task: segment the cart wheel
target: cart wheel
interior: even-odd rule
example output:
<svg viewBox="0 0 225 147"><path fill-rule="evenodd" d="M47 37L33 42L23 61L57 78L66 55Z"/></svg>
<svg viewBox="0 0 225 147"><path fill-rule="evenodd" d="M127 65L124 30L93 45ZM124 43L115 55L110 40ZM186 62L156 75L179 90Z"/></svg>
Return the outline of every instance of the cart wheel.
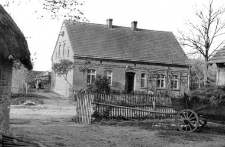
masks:
<svg viewBox="0 0 225 147"><path fill-rule="evenodd" d="M200 120L199 118L199 126L197 127L202 128L207 124L207 121L205 120Z"/></svg>
<svg viewBox="0 0 225 147"><path fill-rule="evenodd" d="M178 130L182 131L193 132L196 130L199 125L199 119L197 114L192 110L188 109L184 109L184 110L179 111L176 117L176 118L175 122L178 129Z"/></svg>

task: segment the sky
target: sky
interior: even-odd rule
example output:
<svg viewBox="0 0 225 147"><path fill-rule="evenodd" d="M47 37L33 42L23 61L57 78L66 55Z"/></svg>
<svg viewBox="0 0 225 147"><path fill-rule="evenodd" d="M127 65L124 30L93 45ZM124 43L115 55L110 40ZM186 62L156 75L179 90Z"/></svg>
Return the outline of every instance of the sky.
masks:
<svg viewBox="0 0 225 147"><path fill-rule="evenodd" d="M194 8L200 8L209 1L207 0L85 0L85 4L80 8L84 12L84 16L88 19L90 23L106 24L106 19L110 18L113 19L113 23L114 25L130 27L132 21L137 21L138 28L153 30L167 31L171 31L176 35L178 35L178 30L186 30L185 21L188 20L194 20L193 13ZM33 1L28 4L24 4L18 5L13 4L9 7L6 8L7 12L12 16L14 20L27 38L29 49L31 53L31 57L36 59L34 66L34 70L43 71L51 71L51 58L57 39L60 28L62 24L62 20L58 20L52 19L46 15L46 17L40 18L41 14L48 13L43 10L42 5L35 0L31 0ZM225 0L214 0L215 7L221 6L225 6ZM38 13L33 13L36 9ZM34 56L35 52L37 54Z"/></svg>

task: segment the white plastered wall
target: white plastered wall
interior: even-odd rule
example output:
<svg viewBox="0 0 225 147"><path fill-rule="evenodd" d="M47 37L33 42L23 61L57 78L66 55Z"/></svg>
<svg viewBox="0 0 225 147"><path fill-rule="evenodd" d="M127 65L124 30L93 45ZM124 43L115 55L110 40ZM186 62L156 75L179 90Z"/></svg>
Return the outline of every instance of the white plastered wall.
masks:
<svg viewBox="0 0 225 147"><path fill-rule="evenodd" d="M58 39L56 43L54 51L52 57L52 61L53 63L57 63L62 59L67 59L73 62L74 62L73 55L74 55L69 39L66 29L63 24L60 33ZM52 90L57 93L64 97L69 97L70 93L71 86L73 86L73 70L72 70L68 73L67 77L67 81L65 80L63 76L61 76L61 77L56 74L54 75L56 76L52 78L56 79L52 82L54 82L54 86ZM64 55L63 57L63 46L65 42ZM59 54L59 47L61 44L60 53L60 57ZM69 50L69 55L68 53ZM69 82L70 84L67 83Z"/></svg>

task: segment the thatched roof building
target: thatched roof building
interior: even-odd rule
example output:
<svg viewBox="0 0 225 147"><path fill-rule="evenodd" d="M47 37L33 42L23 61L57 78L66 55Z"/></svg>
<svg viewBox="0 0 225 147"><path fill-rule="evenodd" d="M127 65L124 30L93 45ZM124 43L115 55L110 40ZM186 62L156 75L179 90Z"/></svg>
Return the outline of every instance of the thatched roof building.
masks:
<svg viewBox="0 0 225 147"><path fill-rule="evenodd" d="M27 42L23 34L18 27L11 17L4 9L0 4L0 117L1 115L0 124L0 134L8 134L10 131L9 119L10 103L11 96L12 80L12 68L13 64L12 59L20 60L23 65L30 70L32 69L32 66L30 58L30 51L29 53ZM1 141L1 135L0 137L0 143ZM19 78L21 77L16 77ZM0 145L1 147L1 142Z"/></svg>
<svg viewBox="0 0 225 147"><path fill-rule="evenodd" d="M4 9L0 4L0 58L8 59L10 58L14 58L21 61L22 64L30 70L31 68L32 70L32 66L30 58L30 53L28 49L28 45L26 40L23 34L19 28L8 13L4 10Z"/></svg>

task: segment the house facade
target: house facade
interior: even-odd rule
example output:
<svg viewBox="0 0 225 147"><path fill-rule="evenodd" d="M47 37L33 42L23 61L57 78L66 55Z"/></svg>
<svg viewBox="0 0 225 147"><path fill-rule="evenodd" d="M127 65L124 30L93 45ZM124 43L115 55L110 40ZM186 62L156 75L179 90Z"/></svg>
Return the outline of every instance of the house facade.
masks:
<svg viewBox="0 0 225 147"><path fill-rule="evenodd" d="M19 68L21 69L17 69L13 68L12 71L12 81L11 92L14 94L24 94L25 92L25 84L27 71L25 67L23 66L21 67Z"/></svg>
<svg viewBox="0 0 225 147"><path fill-rule="evenodd" d="M217 68L216 81L216 85L225 85L225 46L223 47L215 53L211 59L209 60L208 64L216 64Z"/></svg>
<svg viewBox="0 0 225 147"><path fill-rule="evenodd" d="M8 134L10 129L9 122L10 101L11 95L12 73L13 64L13 60L19 60L26 68L31 69L32 69L32 65L30 59L30 54L26 40L24 36L16 24L11 17L4 9L0 4L0 35L1 33L0 40L0 134Z"/></svg>
<svg viewBox="0 0 225 147"><path fill-rule="evenodd" d="M56 63L63 59L67 59L74 62L75 68L67 74L67 82L61 77L57 76L52 70L52 90L64 96L68 97L72 96L68 82L72 85L75 90L85 89L86 85L93 82L97 75L106 76L111 86L112 92L129 93L133 92L140 93L147 93L150 91L159 93L164 92L168 92L174 95L180 95L189 90L189 67L186 55L175 38L172 32L158 31L137 28L137 22L135 21L131 23L131 27L116 26L112 24L113 20L112 19L108 19L106 24L78 23L80 22L64 22L59 34L52 57L52 63ZM88 66L88 70L84 73L79 71L79 68L84 67L84 62L88 60L92 62Z"/></svg>

